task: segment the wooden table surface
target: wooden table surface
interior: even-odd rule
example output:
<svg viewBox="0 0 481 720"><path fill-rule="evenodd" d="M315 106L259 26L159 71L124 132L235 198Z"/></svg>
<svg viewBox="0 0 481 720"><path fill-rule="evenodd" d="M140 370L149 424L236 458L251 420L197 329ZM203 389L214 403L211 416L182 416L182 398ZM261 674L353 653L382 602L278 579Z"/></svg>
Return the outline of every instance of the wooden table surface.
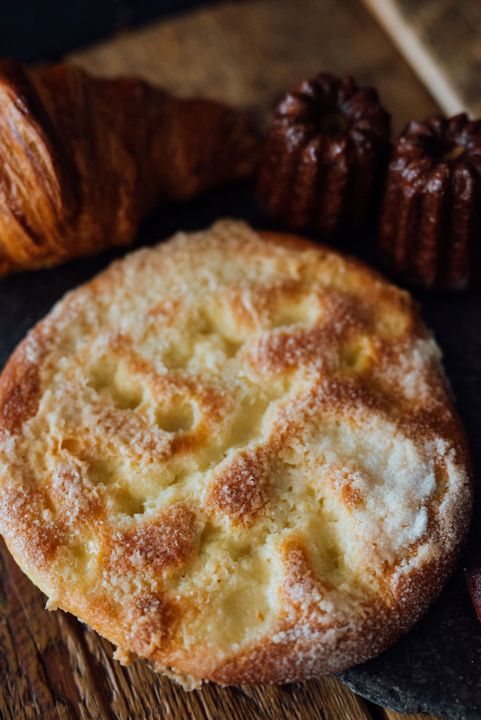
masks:
<svg viewBox="0 0 481 720"><path fill-rule="evenodd" d="M71 59L99 75L136 74L183 94L204 94L237 104L256 106L265 118L275 98L300 79L321 69L354 74L360 81L376 84L398 130L409 118L421 118L436 109L435 101L360 0L263 0L217 4L149 26L73 55ZM168 720L252 720L265 718L275 720L391 720L428 718L420 715L402 716L390 710L378 708L355 695L331 676L300 685L264 688L248 687L221 688L209 685L190 694L166 679L154 674L143 661L125 668L112 659L112 646L66 613L44 611L44 598L18 569L2 545L0 552L0 663L2 678L0 685L0 718L11 720L27 719L94 720L164 718Z"/></svg>

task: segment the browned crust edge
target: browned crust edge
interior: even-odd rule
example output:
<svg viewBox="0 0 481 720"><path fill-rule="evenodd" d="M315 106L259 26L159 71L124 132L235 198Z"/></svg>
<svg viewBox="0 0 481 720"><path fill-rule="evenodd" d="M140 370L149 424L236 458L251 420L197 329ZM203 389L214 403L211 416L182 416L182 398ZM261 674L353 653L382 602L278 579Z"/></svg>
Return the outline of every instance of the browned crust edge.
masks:
<svg viewBox="0 0 481 720"><path fill-rule="evenodd" d="M393 610L381 604L365 622L365 634L359 633L353 639L348 628L338 634L336 640L324 643L320 640L316 640L317 656L308 667L300 667L296 660L297 647L294 641L278 642L268 639L254 648L241 653L228 662L215 666L204 678L223 684L246 683L280 683L301 680L320 674L340 670L374 656L399 637L421 617L440 592L448 576L453 569L467 535L471 510L469 501L464 507L459 507L455 522L455 540L447 554L424 568L420 574L410 577L403 591L404 600ZM39 323L16 349L0 376L0 428L11 435L20 432L24 423L36 413L40 387L40 361L48 345L43 329L43 323ZM81 607L69 593L61 605L91 624L96 630L122 647L128 643L120 623L98 615L91 621L89 601ZM298 236L264 232L259 234L265 241L297 249L324 249L316 244ZM453 405L450 410L458 435L456 439L462 454L463 462L469 467L466 439ZM39 587L45 587L40 576L23 557L21 565L28 568L28 574ZM358 268L368 272L369 276L384 281L383 277L359 261L350 259ZM31 346L34 341L42 349L35 359L29 357ZM350 658L346 664L335 663L339 653ZM7 537L6 541L12 555L16 555L11 539ZM196 673L186 660L182 671ZM468 481L472 493L472 474L469 472ZM285 664L286 653L290 656L292 662ZM370 640L368 649L365 640L367 635ZM332 654L334 661L326 660ZM89 287L95 279L83 287Z"/></svg>

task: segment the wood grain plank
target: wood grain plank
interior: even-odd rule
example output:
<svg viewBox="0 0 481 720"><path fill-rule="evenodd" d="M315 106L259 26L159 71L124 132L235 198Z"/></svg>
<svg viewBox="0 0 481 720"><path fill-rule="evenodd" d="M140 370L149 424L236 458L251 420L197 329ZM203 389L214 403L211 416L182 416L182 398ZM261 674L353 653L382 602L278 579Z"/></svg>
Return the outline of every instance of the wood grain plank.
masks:
<svg viewBox="0 0 481 720"><path fill-rule="evenodd" d="M423 116L436 110L432 98L358 0L303 0L301 13L298 2L291 0L252 0L241 3L229 2L173 18L123 35L84 51L70 56L71 60L94 72L111 76L128 73L138 75L181 94L202 94L239 105L254 105L265 113L276 98L301 79L324 69L339 73L352 73L359 81L376 84L387 107L393 114L395 127L400 128L409 118Z"/></svg>
<svg viewBox="0 0 481 720"><path fill-rule="evenodd" d="M196 720L276 720L281 717L296 720L305 720L322 716L323 720L373 720L364 703L334 678L323 678L309 683L278 687L242 687L222 688L209 684L198 690L188 694L179 686L153 672L142 660L125 668L113 659L113 648L110 644L71 616L60 611L51 613L44 610L45 598L18 568L2 544L0 555L0 606L2 615L0 625L0 668L3 676L0 685L0 718L7 720L31 719L62 720L128 720L134 717L138 720L192 718Z"/></svg>
<svg viewBox="0 0 481 720"><path fill-rule="evenodd" d="M26 717L51 719L66 718L92 720L99 717L109 717L103 705L91 664L85 656L75 622L71 623L63 613L48 613L45 609L45 599L17 567L2 544L0 555L0 596L2 600L2 621L0 625L0 659L2 670L0 717L10 720Z"/></svg>
<svg viewBox="0 0 481 720"><path fill-rule="evenodd" d="M481 56L479 39L481 32L481 5L477 2L461 2L453 0L364 0L367 7L373 12L397 46L448 115L467 109L474 116L481 116L481 96L479 90L479 77L481 70Z"/></svg>

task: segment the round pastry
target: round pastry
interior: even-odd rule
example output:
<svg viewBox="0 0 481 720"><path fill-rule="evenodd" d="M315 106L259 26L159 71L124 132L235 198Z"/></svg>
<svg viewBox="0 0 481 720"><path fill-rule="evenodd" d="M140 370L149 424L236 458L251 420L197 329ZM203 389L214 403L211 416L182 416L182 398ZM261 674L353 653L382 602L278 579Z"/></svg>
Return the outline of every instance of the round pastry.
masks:
<svg viewBox="0 0 481 720"><path fill-rule="evenodd" d="M293 92L286 95L278 105L266 142L258 183L258 200L264 214L295 230L310 229L326 235L343 228L359 227L366 224L369 218L379 177L385 167L389 145L390 117L381 104L375 89L368 87L359 87L350 76L342 79L323 72L311 80L302 82Z"/></svg>
<svg viewBox="0 0 481 720"><path fill-rule="evenodd" d="M379 248L382 258L402 276L411 282L427 288L462 289L473 283L479 283L481 276L481 257L479 239L481 228L481 121L472 121L463 113L448 119L435 115L422 122L411 122L396 141L389 167L380 223Z"/></svg>
<svg viewBox="0 0 481 720"><path fill-rule="evenodd" d="M180 235L160 246L135 252L62 300L17 348L0 378L0 527L12 554L31 579L48 595L50 605L73 613L118 645L120 660L139 655L191 687L205 679L227 684L295 681L341 669L377 654L416 621L437 594L455 561L469 522L471 491L465 442L440 366L438 348L420 320L410 297L360 263L288 235L258 234L242 223L223 221L204 232Z"/></svg>

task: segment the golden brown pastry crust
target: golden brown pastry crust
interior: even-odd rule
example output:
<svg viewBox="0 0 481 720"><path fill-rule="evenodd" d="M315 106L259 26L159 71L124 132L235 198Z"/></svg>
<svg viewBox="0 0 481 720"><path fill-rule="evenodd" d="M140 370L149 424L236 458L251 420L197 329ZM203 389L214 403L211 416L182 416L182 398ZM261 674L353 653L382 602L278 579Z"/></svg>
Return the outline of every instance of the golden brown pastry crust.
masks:
<svg viewBox="0 0 481 720"><path fill-rule="evenodd" d="M292 236L256 233L242 223L223 221L204 232L179 236L160 246L135 252L62 300L18 347L0 378L0 528L14 557L55 606L72 612L118 645L120 658L139 655L189 684L205 679L223 683L288 682L339 669L377 654L419 618L441 587L455 561L468 526L472 492L465 440L440 368L439 351L419 317L410 297L358 262Z"/></svg>
<svg viewBox="0 0 481 720"><path fill-rule="evenodd" d="M177 98L138 79L126 78L111 80L95 78L73 66L61 65L32 69L13 61L0 61L0 274L53 265L74 257L98 252L106 247L131 243L140 222L161 202L186 199L227 182L248 176L254 170L258 149L258 139L250 118L246 113L209 100Z"/></svg>

